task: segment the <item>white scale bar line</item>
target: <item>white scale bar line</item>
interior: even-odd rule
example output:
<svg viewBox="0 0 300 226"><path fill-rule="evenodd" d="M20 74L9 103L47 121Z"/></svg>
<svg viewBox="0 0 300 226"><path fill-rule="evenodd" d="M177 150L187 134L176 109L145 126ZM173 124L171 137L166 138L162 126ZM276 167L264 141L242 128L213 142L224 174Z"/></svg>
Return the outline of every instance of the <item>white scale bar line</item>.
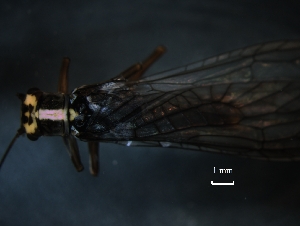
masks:
<svg viewBox="0 0 300 226"><path fill-rule="evenodd" d="M234 185L234 181L231 183L215 183L212 181L211 180L211 185Z"/></svg>

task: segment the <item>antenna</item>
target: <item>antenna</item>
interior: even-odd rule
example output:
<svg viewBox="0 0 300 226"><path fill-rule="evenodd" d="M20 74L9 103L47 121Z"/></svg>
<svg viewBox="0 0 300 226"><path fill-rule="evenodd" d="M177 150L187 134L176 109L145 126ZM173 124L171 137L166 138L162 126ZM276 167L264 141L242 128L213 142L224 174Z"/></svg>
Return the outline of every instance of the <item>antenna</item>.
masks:
<svg viewBox="0 0 300 226"><path fill-rule="evenodd" d="M6 157L13 145L17 138L21 135L25 133L24 128L22 127L19 129L18 129L16 134L10 143L8 147L4 153L0 161L0 170L1 168L1 167Z"/></svg>

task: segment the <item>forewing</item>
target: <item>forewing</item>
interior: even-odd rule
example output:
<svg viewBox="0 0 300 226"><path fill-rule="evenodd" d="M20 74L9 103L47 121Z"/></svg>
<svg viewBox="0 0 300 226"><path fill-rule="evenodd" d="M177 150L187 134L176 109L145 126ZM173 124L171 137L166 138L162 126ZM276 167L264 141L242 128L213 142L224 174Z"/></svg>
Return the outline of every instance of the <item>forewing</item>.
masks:
<svg viewBox="0 0 300 226"><path fill-rule="evenodd" d="M134 93L133 101L139 99L140 107L135 107L131 103L127 103L135 113L127 114L112 133L121 133L131 132L126 141L117 141L116 143L132 146L149 146L172 147L235 154L257 158L280 160L300 160L300 141L299 137L300 123L300 41L280 41L257 45L233 51L179 68L147 77L135 82L130 82L126 84L128 90ZM117 94L120 90L116 88L113 92Z"/></svg>

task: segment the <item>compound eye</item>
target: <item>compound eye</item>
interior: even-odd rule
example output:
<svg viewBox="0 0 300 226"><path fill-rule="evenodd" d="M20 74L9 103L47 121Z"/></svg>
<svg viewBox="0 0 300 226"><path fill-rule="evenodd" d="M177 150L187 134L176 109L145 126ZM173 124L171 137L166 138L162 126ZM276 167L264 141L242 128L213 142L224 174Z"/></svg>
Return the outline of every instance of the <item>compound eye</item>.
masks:
<svg viewBox="0 0 300 226"><path fill-rule="evenodd" d="M26 95L21 93L18 93L17 96L22 102L24 102L26 97Z"/></svg>

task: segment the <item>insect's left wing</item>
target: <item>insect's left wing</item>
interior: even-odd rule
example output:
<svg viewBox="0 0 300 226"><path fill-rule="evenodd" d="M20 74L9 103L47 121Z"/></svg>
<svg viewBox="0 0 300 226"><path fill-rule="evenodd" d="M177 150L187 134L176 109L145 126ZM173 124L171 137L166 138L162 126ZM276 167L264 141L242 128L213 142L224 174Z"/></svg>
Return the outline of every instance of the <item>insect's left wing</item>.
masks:
<svg viewBox="0 0 300 226"><path fill-rule="evenodd" d="M278 160L300 160L300 41L281 41L279 42L266 43L230 52L163 73L147 77L135 82L128 82L126 87L136 95L126 104L133 109L115 129L115 131L122 131L125 135L126 125L131 131L132 137L125 141L116 141L115 143L131 146L148 146L171 147L235 154L256 158ZM138 100L143 100L139 110L133 113ZM116 96L121 90L115 89Z"/></svg>

